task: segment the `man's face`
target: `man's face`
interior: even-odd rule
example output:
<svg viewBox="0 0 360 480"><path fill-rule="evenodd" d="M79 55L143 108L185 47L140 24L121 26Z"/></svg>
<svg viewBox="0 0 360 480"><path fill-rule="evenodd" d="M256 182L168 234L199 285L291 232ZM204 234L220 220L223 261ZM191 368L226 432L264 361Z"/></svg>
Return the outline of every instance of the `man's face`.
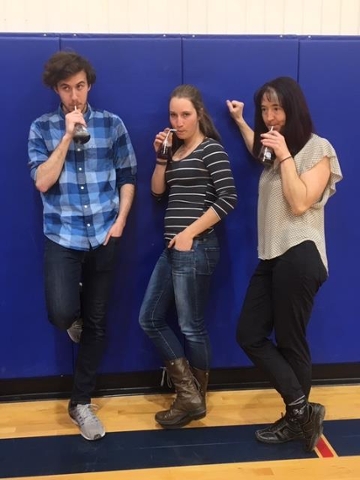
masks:
<svg viewBox="0 0 360 480"><path fill-rule="evenodd" d="M60 97L65 113L75 110L75 107L83 112L86 110L88 93L91 87L87 82L86 73L82 71L61 81L57 85L55 89L56 92Z"/></svg>

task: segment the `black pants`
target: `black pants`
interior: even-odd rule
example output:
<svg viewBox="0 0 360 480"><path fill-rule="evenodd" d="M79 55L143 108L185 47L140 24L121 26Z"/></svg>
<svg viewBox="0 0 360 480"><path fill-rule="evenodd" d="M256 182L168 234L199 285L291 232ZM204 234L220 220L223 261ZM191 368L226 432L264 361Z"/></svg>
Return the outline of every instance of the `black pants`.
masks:
<svg viewBox="0 0 360 480"><path fill-rule="evenodd" d="M83 316L83 331L81 337L76 364L73 389L71 397L71 402L83 404L90 403L92 393L95 387L97 373L103 353L105 344L105 338L106 314L118 247L120 239L112 237L106 246L102 245L92 251L79 251L63 247L47 239L45 245L45 286L46 302L49 320L54 325L63 330L67 330L79 315L81 309ZM82 299L82 310L80 306L79 284L80 280L83 284Z"/></svg>
<svg viewBox="0 0 360 480"><path fill-rule="evenodd" d="M309 397L312 373L311 358L308 343L306 337L306 330L313 306L314 298L318 290L327 277L327 273L315 244L311 241L306 241L291 248L282 255L274 259L260 261L251 279L243 305L237 329L237 341L254 364L266 373L273 387L280 393L286 405L303 396ZM275 341L269 338L273 330L275 335Z"/></svg>

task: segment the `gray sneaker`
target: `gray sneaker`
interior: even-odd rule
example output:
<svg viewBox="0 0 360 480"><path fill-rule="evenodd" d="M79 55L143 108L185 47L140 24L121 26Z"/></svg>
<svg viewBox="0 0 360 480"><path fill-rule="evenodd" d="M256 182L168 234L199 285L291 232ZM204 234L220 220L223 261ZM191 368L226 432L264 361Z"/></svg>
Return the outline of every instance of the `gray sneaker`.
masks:
<svg viewBox="0 0 360 480"><path fill-rule="evenodd" d="M69 336L74 343L79 343L80 341L83 328L83 322L82 318L79 318L71 325L69 329L67 329L67 332Z"/></svg>
<svg viewBox="0 0 360 480"><path fill-rule="evenodd" d="M93 410L95 406L90 404L81 405L80 404L73 406L69 404L68 411L69 415L72 420L80 429L80 433L85 439L90 441L97 440L101 439L105 434L105 430L101 422L95 414Z"/></svg>

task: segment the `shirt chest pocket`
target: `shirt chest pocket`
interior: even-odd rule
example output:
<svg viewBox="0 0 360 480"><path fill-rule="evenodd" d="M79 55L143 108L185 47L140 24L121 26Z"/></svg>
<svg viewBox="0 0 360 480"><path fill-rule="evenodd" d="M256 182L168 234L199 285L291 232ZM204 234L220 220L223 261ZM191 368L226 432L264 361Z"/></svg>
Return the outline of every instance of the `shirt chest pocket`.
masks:
<svg viewBox="0 0 360 480"><path fill-rule="evenodd" d="M85 165L85 170L90 171L96 173L106 172L110 170L114 169L113 152L112 146L106 143L102 142L100 144L96 144L94 140L90 139L88 143L83 146L83 153Z"/></svg>

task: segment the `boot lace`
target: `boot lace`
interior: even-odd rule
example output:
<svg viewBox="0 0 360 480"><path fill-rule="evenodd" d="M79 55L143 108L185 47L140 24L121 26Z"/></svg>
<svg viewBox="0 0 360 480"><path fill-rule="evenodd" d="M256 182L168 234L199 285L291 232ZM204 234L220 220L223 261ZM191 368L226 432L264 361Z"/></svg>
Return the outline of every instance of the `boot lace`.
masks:
<svg viewBox="0 0 360 480"><path fill-rule="evenodd" d="M162 373L160 385L162 388L164 385L166 380L166 382L167 386L171 389L173 386L171 379L167 371L166 367L161 367L162 371Z"/></svg>

